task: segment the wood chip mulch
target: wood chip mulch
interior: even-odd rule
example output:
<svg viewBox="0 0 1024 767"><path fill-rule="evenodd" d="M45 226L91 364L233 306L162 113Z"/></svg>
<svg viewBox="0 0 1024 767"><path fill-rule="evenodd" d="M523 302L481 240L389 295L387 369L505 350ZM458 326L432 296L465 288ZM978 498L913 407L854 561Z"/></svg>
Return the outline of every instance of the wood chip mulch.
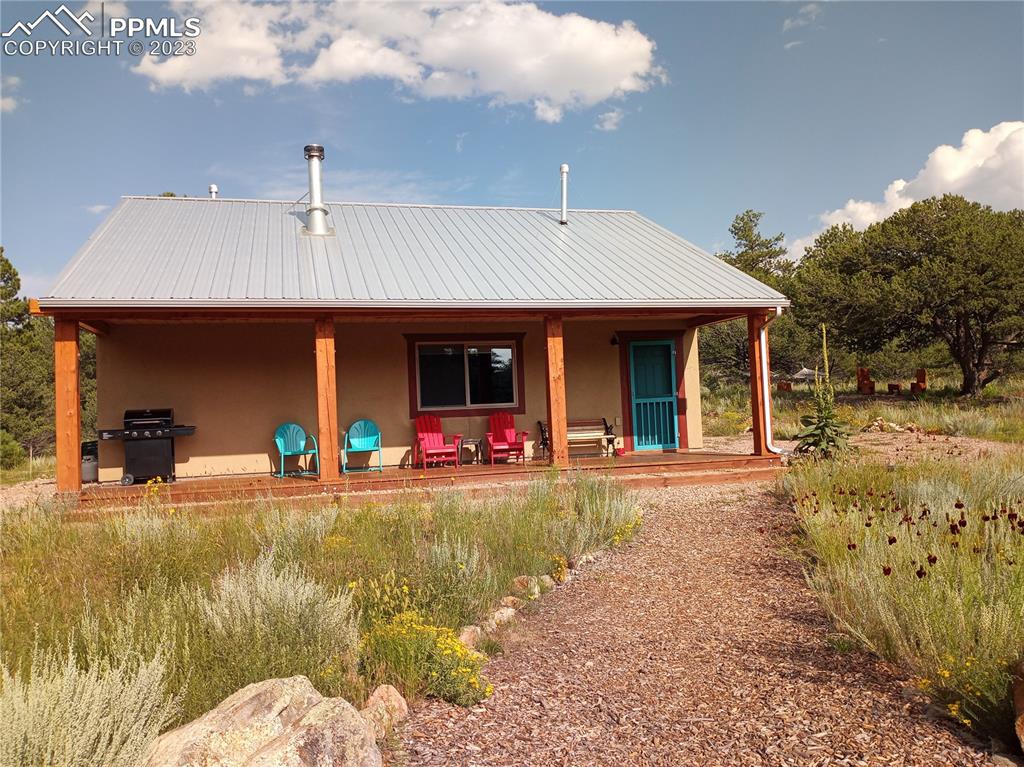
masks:
<svg viewBox="0 0 1024 767"><path fill-rule="evenodd" d="M918 765L930 767L992 764L981 744L945 720L930 717L925 703L908 694L907 676L861 652L836 650L827 640L830 626L804 582L800 565L780 554L787 514L765 484L661 489L644 494L645 524L635 540L586 566L575 580L538 601L503 638L505 653L487 664L495 695L480 706L465 710L433 699L419 702L399 733L387 762L397 765L690 765L731 767L769 765Z"/></svg>

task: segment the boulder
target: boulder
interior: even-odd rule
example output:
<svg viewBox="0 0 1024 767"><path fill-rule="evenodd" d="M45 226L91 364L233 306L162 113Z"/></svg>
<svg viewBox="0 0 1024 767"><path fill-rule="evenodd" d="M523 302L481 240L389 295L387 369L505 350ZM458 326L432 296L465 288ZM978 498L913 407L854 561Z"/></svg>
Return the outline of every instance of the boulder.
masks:
<svg viewBox="0 0 1024 767"><path fill-rule="evenodd" d="M508 607L516 610L521 609L523 605L523 601L519 598L515 596L506 596L501 599L500 603L502 607Z"/></svg>
<svg viewBox="0 0 1024 767"><path fill-rule="evenodd" d="M510 622L515 618L516 611L509 607L500 607L491 614L483 624L483 630L487 633L493 633L497 628Z"/></svg>
<svg viewBox="0 0 1024 767"><path fill-rule="evenodd" d="M483 631L480 626L473 625L469 625L462 628L459 635L459 640L467 647L474 649L483 635Z"/></svg>
<svg viewBox="0 0 1024 767"><path fill-rule="evenodd" d="M542 575L539 579L539 586L543 592L549 591L554 589L556 585L555 580L549 575Z"/></svg>
<svg viewBox="0 0 1024 767"><path fill-rule="evenodd" d="M404 698L395 687L388 685L381 685L372 692L360 713L363 718L372 729L375 739L379 740L387 736L397 723L405 719L409 712L408 706Z"/></svg>
<svg viewBox="0 0 1024 767"><path fill-rule="evenodd" d="M142 763L144 767L309 767L325 765L352 767L380 767L381 757L372 733L365 721L348 702L340 698L323 698L305 676L273 679L251 684L228 697L215 708L193 721L158 737L148 748Z"/></svg>
<svg viewBox="0 0 1024 767"><path fill-rule="evenodd" d="M513 579L512 586L513 595L519 596L526 599L535 599L540 593L540 586L536 577L523 575Z"/></svg>

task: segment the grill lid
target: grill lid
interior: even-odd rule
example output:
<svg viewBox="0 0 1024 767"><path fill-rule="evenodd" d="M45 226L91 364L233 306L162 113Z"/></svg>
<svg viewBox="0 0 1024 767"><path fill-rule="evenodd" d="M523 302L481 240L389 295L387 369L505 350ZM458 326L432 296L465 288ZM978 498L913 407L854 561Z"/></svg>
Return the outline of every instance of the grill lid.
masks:
<svg viewBox="0 0 1024 767"><path fill-rule="evenodd" d="M125 428L142 428L159 426L161 427L174 425L174 413L172 408L158 408L155 409L125 410L123 420Z"/></svg>

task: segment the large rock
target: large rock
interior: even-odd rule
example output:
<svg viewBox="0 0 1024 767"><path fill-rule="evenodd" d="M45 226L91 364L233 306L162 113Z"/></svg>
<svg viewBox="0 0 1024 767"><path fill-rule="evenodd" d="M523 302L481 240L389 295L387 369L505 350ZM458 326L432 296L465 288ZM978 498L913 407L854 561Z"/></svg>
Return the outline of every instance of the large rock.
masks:
<svg viewBox="0 0 1024 767"><path fill-rule="evenodd" d="M151 744L143 761L143 767L381 767L381 757L372 731L357 711L342 698L323 698L305 676L254 683L231 695L215 708L192 722L162 735Z"/></svg>
<svg viewBox="0 0 1024 767"><path fill-rule="evenodd" d="M363 718L373 730L375 739L379 740L387 736L397 723L405 719L409 712L408 706L404 698L395 687L388 685L381 685L374 690L367 700L366 704L360 713Z"/></svg>
<svg viewBox="0 0 1024 767"><path fill-rule="evenodd" d="M471 649L475 649L483 635L483 631L480 626L474 625L467 625L461 629L459 636L459 640L466 646Z"/></svg>
<svg viewBox="0 0 1024 767"><path fill-rule="evenodd" d="M515 617L516 611L509 607L500 607L493 612L484 622L482 626L484 632L488 634L494 633L498 628L511 622Z"/></svg>
<svg viewBox="0 0 1024 767"><path fill-rule="evenodd" d="M528 600L536 599L540 594L540 587L538 579L534 576L530 576L522 575L513 579L511 587L513 594Z"/></svg>

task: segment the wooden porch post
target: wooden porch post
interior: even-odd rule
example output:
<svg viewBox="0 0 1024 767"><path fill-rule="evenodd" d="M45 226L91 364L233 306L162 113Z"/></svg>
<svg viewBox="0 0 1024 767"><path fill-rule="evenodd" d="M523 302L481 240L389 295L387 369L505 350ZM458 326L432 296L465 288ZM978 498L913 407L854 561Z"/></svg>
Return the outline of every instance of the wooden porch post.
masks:
<svg viewBox="0 0 1024 767"><path fill-rule="evenodd" d="M332 317L315 319L315 341L319 462L321 480L336 480L340 478L340 464L339 441L334 321Z"/></svg>
<svg viewBox="0 0 1024 767"><path fill-rule="evenodd" d="M81 439L79 377L79 328L77 320L58 317L55 319L54 352L55 416L57 465L56 470L56 485L59 492L79 492L81 488Z"/></svg>
<svg viewBox="0 0 1024 767"><path fill-rule="evenodd" d="M767 316L760 314L748 314L747 318L748 336L748 353L750 368L750 377L754 450L754 455L770 455L767 447L768 437L766 433L766 408L770 407L770 403L765 401L763 381L762 360L767 353L767 349L763 348L760 341L760 331L767 321Z"/></svg>
<svg viewBox="0 0 1024 767"><path fill-rule="evenodd" d="M548 416L550 463L556 466L568 466L567 420L564 363L563 322L560 316L545 316L547 387L547 410Z"/></svg>

